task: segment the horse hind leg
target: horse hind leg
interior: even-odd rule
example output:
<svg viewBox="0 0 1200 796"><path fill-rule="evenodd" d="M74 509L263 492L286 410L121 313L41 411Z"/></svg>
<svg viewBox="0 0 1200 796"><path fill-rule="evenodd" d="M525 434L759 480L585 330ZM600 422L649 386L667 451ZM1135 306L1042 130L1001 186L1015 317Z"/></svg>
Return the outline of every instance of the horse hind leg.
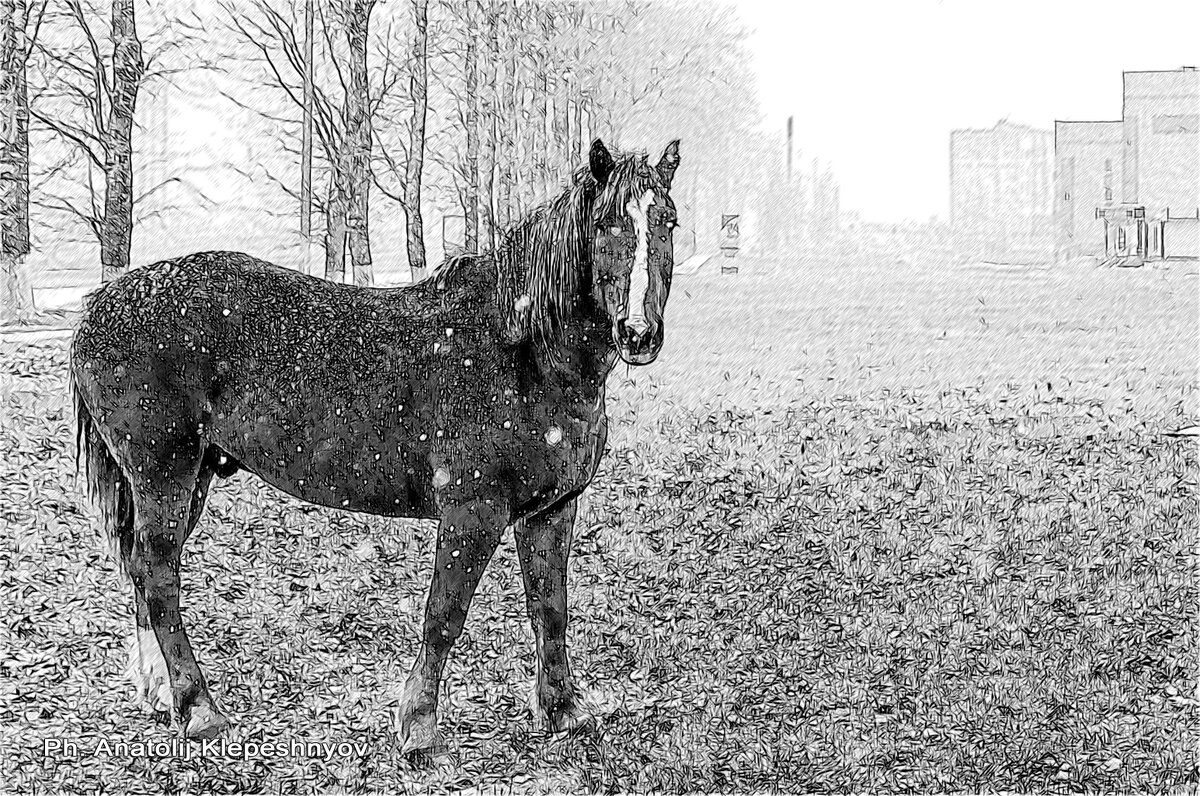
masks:
<svg viewBox="0 0 1200 796"><path fill-rule="evenodd" d="M148 605L142 590L135 588L135 616L134 631L129 644L129 657L126 674L135 686L138 700L150 711L157 714L171 714L174 702L167 662L163 655L151 623ZM207 495L213 476L213 470L208 466L202 466L197 476L190 503L184 541L192 534L202 514Z"/></svg>
<svg viewBox="0 0 1200 796"><path fill-rule="evenodd" d="M79 455L84 459L89 493L99 509L101 523L114 560L118 562L124 575L129 576L129 563L134 547L134 504L131 484L101 434L78 390L75 395L78 424ZM134 587L135 603L134 632L130 641L126 676L135 685L137 700L152 712L169 713L174 705L165 662L150 628L148 611L140 591Z"/></svg>
<svg viewBox="0 0 1200 796"><path fill-rule="evenodd" d="M152 713L170 715L174 702L167 665L151 625L146 601L140 590L135 589L135 612L134 631L130 639L126 676L134 685L138 702Z"/></svg>
<svg viewBox="0 0 1200 796"><path fill-rule="evenodd" d="M210 738L218 735L230 724L216 707L195 657L183 623L180 607L180 556L183 544L198 522L213 472L202 460L187 467L174 459L150 464L147 480L135 489L135 512L134 544L126 565L138 594L138 629L139 666L143 666L156 702L162 702L162 668L166 670L173 705L188 738Z"/></svg>

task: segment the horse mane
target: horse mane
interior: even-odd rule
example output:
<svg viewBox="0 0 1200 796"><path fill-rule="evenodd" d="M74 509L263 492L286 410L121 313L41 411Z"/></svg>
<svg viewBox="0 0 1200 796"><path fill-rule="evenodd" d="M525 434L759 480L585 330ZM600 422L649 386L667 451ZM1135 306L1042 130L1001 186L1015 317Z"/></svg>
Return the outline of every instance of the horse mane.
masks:
<svg viewBox="0 0 1200 796"><path fill-rule="evenodd" d="M468 274L489 261L495 270L497 302L503 333L510 344L531 340L541 352L555 359L568 320L591 289L591 244L595 226L623 212L630 201L652 188L666 190L659 173L649 165L645 153L622 153L615 158L613 169L602 187L587 166L577 169L567 187L556 197L535 208L506 230L496 250L480 256L464 255L449 259L438 272L438 284L444 287L459 285L472 278Z"/></svg>

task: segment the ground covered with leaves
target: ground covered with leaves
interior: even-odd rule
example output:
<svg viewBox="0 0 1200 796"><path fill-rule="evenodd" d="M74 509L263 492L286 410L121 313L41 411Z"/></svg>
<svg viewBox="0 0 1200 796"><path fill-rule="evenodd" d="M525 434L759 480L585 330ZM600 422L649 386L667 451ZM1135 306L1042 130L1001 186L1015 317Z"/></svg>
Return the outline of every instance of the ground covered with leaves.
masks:
<svg viewBox="0 0 1200 796"><path fill-rule="evenodd" d="M1164 433L1195 421L1195 364L1140 356L1141 347L1113 344L1122 356L1104 382L1031 369L1027 384L932 377L920 367L845 389L804 387L782 401L720 395L754 379L711 368L674 382L670 368L615 374L611 449L580 513L570 575L572 665L600 716L594 731L548 739L535 730L524 705L533 673L533 650L511 538L506 540L487 572L446 678L440 722L458 762L430 770L407 765L397 750L389 713L413 657L432 554L434 527L301 505L243 473L217 485L184 560L185 611L198 656L243 748L169 747L178 731L135 706L121 674L131 621L129 592L105 554L74 468L74 418L67 399L64 342L4 348L0 378L0 509L4 530L0 543L0 783L20 792L396 792L511 787L523 792L1160 791L1197 789L1200 716L1196 679L1198 478L1197 441ZM265 742L305 745L282 755L262 753ZM985 344L1001 323L973 331ZM699 349L716 338L685 336ZM680 302L706 300L697 287Z"/></svg>

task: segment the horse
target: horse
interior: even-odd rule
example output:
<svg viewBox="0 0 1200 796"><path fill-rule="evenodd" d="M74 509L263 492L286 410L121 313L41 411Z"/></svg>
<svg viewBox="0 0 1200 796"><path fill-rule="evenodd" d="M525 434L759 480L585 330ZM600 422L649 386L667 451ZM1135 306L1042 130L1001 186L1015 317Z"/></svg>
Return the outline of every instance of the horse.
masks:
<svg viewBox="0 0 1200 796"><path fill-rule="evenodd" d="M77 418L77 448L114 555L135 596L129 672L141 701L173 718L186 738L217 738L231 723L218 708L192 649L180 610L180 555L202 513L211 481L244 470L304 502L369 514L439 520L436 548L419 647L393 718L403 754L439 749L437 710L440 679L480 578L508 526L513 528L538 659L532 713L552 734L590 723L567 657L567 567L578 498L594 477L606 445L605 382L615 364L649 365L661 350L674 257L671 234L678 218L669 191L679 160L679 141L672 141L653 167L644 153L612 153L598 138L564 190L508 228L494 251L451 258L425 280L403 288L375 289L331 283L236 252L201 252L132 270L89 294L71 349L71 378Z"/></svg>

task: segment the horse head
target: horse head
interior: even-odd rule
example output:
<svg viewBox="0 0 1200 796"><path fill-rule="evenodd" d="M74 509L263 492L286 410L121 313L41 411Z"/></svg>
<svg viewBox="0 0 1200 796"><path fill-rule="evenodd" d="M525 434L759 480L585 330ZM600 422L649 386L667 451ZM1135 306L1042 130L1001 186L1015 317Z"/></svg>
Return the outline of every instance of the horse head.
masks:
<svg viewBox="0 0 1200 796"><path fill-rule="evenodd" d="M670 288L674 261L672 235L678 219L669 191L679 161L679 140L671 142L653 168L645 155L628 155L615 160L599 138L591 146L588 167L598 190L593 206L591 231L592 297L610 319L612 341L620 358L630 365L644 365L656 360L664 339L664 311Z"/></svg>

